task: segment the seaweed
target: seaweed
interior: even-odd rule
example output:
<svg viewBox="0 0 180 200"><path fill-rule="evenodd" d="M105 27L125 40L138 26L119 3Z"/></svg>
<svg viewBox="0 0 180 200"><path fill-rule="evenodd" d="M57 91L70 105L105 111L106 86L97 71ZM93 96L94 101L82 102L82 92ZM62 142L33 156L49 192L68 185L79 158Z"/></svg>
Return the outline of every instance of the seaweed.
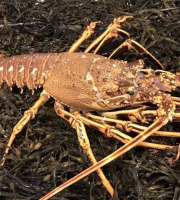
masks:
<svg viewBox="0 0 180 200"><path fill-rule="evenodd" d="M0 54L7 56L29 53L44 52L60 52L67 51L73 43L81 34L85 27L92 21L102 20L103 24L97 28L93 36L80 46L79 51L83 51L88 44L109 25L114 18L125 15L131 15L135 18L128 21L123 24L123 29L130 33L131 37L140 43L162 62L166 69L173 72L180 71L180 21L180 1L176 0L142 0L138 1L130 0L126 1L106 0L43 0L10 0L8 1L0 0ZM38 113L35 119L30 122L17 137L7 158L6 165L0 169L0 195L1 199L37 199L51 190L80 172L90 166L90 162L79 146L75 130L71 128L69 124L57 116L53 109L53 100L50 100ZM103 168L104 172L116 190L121 200L153 200L157 199L162 200L176 200L180 199L180 161L170 164L176 155L176 151L172 150L159 151L140 147L136 147L124 155ZM6 144L14 126L18 121L26 110L38 99L41 89L36 90L33 96L30 90L25 89L22 95L18 88L14 87L12 91L6 86L0 91L0 154L3 155ZM109 195L102 185L95 172L52 198L65 200L76 199L111 199ZM122 145L119 141L111 138L107 138L97 131L91 128L87 128L87 130L92 149L97 159L100 160L114 151ZM151 139L156 142L163 143L177 144L179 139L157 137ZM180 127L178 123L170 123L164 129L179 131ZM137 55L131 56L132 52L123 55L121 59L128 60L136 58ZM111 50L121 41L115 40L109 48Z"/></svg>

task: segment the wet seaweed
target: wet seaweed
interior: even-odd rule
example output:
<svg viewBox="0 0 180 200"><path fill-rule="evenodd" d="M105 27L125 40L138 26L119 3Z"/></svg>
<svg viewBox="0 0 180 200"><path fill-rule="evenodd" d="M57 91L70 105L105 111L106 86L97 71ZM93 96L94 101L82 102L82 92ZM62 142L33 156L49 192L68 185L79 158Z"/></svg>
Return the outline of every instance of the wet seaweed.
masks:
<svg viewBox="0 0 180 200"><path fill-rule="evenodd" d="M86 42L81 45L79 50L83 51L87 45L91 41L111 22L113 18L125 15L133 15L134 19L128 21L123 24L123 29L129 32L132 38L139 42L144 46L163 63L165 69L173 72L180 71L180 20L180 1L176 0L150 0L152 1L144 0L137 1L131 0L126 1L106 0L102 1L98 0L85 1L81 0L47 0L43 1L33 0L29 1L23 0L12 0L6 1L0 0L0 54L7 56L29 53L42 52L58 52L67 51L73 43L80 35L86 26L92 21L102 20L103 24L97 28L95 34ZM5 167L0 168L0 195L1 199L37 199L51 190L88 167L90 163L80 147L75 132L68 123L58 117L53 109L53 100L50 100L38 113L35 119L30 122L17 137L8 156ZM103 168L104 172L116 190L121 200L153 200L157 199L162 200L180 200L180 162L178 161L170 165L176 156L176 150L170 150L161 151L137 147ZM0 155L2 155L10 135L14 126L22 116L24 111L26 110L37 100L41 90L37 90L33 96L30 90L25 89L22 95L16 86L11 92L6 85L0 93ZM65 200L76 199L111 199L106 191L103 187L95 172L64 191L52 198ZM91 128L87 128L92 149L97 159L100 160L114 151L122 145L119 141L111 138L106 138L100 133ZM180 140L176 139L157 137L151 140L161 143L177 144ZM171 123L164 129L179 131L180 127L178 123ZM132 59L132 52L123 55L121 59L128 60ZM121 40L115 40L109 48L110 52ZM138 55L134 55L135 59Z"/></svg>

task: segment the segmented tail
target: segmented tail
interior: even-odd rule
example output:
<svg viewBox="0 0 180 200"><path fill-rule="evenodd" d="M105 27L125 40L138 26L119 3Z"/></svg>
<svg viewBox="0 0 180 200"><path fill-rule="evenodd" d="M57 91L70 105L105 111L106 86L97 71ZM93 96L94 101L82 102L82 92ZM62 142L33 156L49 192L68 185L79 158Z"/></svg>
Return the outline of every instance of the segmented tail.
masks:
<svg viewBox="0 0 180 200"><path fill-rule="evenodd" d="M20 88L22 89L26 86L30 89L32 90L42 86L47 78L50 76L54 65L59 61L60 54L54 53L48 53L40 54L42 53L39 53L35 54L28 54L9 57L4 57L0 58L0 88L4 82L11 88L15 85Z"/></svg>

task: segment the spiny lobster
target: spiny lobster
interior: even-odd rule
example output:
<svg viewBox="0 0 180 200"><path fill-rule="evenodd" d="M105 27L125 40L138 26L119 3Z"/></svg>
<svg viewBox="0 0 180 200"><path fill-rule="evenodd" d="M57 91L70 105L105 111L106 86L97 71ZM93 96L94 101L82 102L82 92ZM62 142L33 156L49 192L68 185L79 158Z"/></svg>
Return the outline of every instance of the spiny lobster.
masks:
<svg viewBox="0 0 180 200"><path fill-rule="evenodd" d="M180 132L167 132L158 130L172 120L180 121L180 114L176 109L180 104L180 98L171 96L170 92L180 86L180 73L174 74L163 70L163 66L154 56L138 43L130 38L128 33L121 29L121 23L133 16L125 16L114 20L103 33L90 44L84 52L76 53L75 52L82 42L92 35L97 24L101 23L100 21L91 23L86 29L81 36L72 46L68 52L25 55L14 56L9 58L0 58L0 86L5 82L11 89L16 84L22 91L25 86L33 91L39 87L43 87L43 91L38 99L33 106L26 111L21 119L14 128L3 156L1 166L5 163L6 157L16 136L30 120L34 118L39 108L45 104L51 97L55 99L55 103L54 107L57 114L69 122L72 127L76 129L80 144L91 161L92 166L60 186L40 199L44 200L48 199L60 191L96 170L104 185L113 198L114 190L101 169L101 167L138 145L158 149L173 148L174 146L150 143L143 140L152 135L156 135L174 137L180 137ZM97 129L108 137L114 137L126 144L110 155L98 162L96 160L91 149L84 125L92 126ZM137 60L129 63L121 60L115 60L118 56L129 49L134 49L136 52L149 58L155 67L159 68L162 70L143 69L145 63L141 60ZM102 50L107 41L118 37L127 38L108 58L97 54ZM149 102L158 106L158 110L146 110L149 108L143 104ZM139 134L134 139L119 130L127 132L133 131ZM148 121L153 121L149 128L132 122L135 121L144 123ZM126 115L131 121L120 120L122 115ZM178 160L180 152L179 147L177 158ZM128 105L132 109L126 109ZM90 53L94 48L94 52ZM91 113L96 111L96 114Z"/></svg>

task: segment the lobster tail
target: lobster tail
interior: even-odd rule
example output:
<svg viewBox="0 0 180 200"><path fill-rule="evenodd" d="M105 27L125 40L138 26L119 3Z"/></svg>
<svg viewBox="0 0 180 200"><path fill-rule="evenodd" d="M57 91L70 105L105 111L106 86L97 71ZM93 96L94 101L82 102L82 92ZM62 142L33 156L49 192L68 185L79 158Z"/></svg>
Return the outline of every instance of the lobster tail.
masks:
<svg viewBox="0 0 180 200"><path fill-rule="evenodd" d="M11 88L15 85L21 89L26 86L30 89L32 90L43 85L46 79L50 76L54 63L59 60L58 57L59 54L53 53L49 53L47 54L30 54L14 56L9 58L2 57L0 60L0 88L4 82Z"/></svg>

